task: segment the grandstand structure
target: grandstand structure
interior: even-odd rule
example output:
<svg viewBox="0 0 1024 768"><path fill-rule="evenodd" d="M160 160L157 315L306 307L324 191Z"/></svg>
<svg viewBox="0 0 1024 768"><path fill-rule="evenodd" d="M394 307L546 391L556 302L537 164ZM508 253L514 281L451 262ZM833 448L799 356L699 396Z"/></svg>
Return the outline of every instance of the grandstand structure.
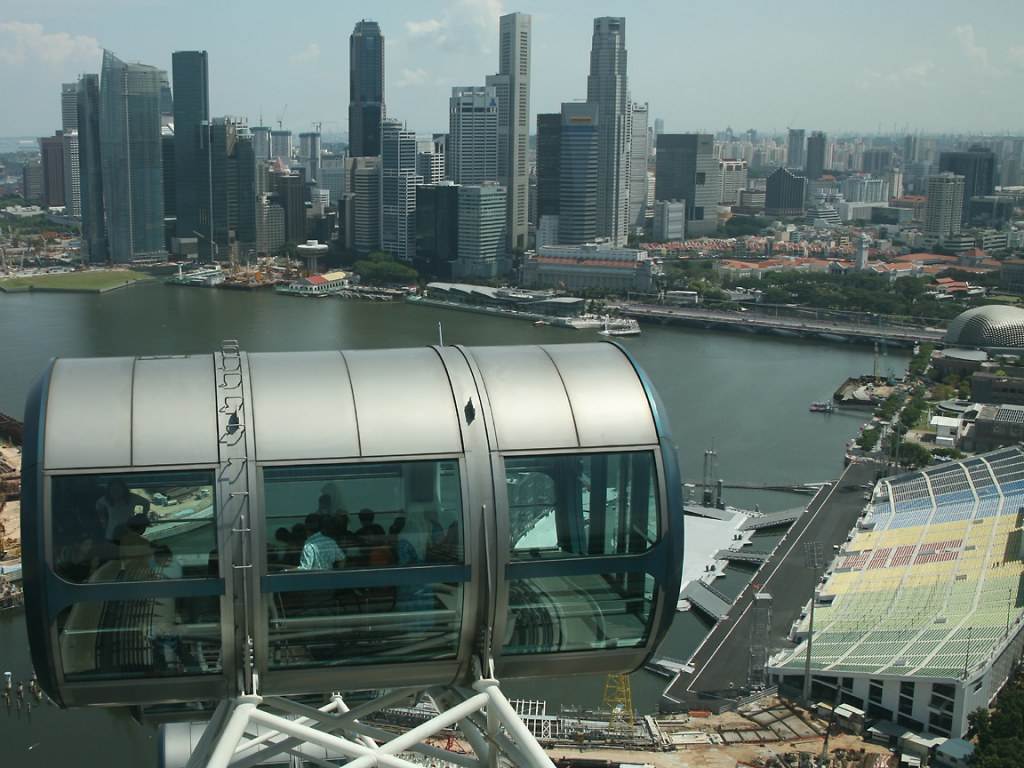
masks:
<svg viewBox="0 0 1024 768"><path fill-rule="evenodd" d="M869 719L891 720L915 732L957 738L967 731L967 714L990 703L1007 678L1024 645L1024 540L1024 450L1016 446L880 481L845 545L838 551L816 593L811 663L813 698L831 703L842 702L863 709ZM786 689L801 689L804 679L809 609L793 626L791 638L800 644L773 656L769 663L770 680Z"/></svg>

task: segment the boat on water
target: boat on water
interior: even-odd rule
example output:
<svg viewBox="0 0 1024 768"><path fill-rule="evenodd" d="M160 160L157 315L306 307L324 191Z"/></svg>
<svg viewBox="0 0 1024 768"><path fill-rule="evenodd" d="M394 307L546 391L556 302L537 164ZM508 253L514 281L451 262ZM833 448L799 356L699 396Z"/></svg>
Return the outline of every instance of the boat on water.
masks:
<svg viewBox="0 0 1024 768"><path fill-rule="evenodd" d="M184 273L180 264L177 275L166 280L167 284L196 287L211 287L218 286L224 283L226 276L220 265L198 268Z"/></svg>
<svg viewBox="0 0 1024 768"><path fill-rule="evenodd" d="M599 332L600 335L611 337L617 337L636 336L642 334L637 320L631 318L627 318L612 320L606 317L604 321L604 326Z"/></svg>
<svg viewBox="0 0 1024 768"><path fill-rule="evenodd" d="M832 402L828 401L815 401L810 405L809 410L811 412L815 412L832 413L834 410L834 406Z"/></svg>
<svg viewBox="0 0 1024 768"><path fill-rule="evenodd" d="M535 321L534 321L533 325L537 327L545 326L549 326L551 324L547 321L543 320L537 320Z"/></svg>

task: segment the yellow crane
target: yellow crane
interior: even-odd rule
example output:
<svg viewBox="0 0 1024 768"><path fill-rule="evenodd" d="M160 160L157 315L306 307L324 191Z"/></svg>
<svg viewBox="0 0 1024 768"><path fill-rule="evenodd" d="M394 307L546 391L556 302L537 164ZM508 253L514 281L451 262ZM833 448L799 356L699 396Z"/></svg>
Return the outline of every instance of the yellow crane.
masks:
<svg viewBox="0 0 1024 768"><path fill-rule="evenodd" d="M605 680L603 700L603 709L609 713L609 729L613 731L632 731L634 724L634 714L629 676L625 674L609 674Z"/></svg>

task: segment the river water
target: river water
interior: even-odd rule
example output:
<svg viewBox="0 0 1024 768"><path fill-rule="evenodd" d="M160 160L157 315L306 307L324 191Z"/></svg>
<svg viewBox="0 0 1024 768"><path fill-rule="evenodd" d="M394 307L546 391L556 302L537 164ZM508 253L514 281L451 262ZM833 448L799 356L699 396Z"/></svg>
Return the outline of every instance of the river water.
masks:
<svg viewBox="0 0 1024 768"><path fill-rule="evenodd" d="M106 294L0 294L0 411L18 416L30 386L53 356L148 355L212 352L227 338L237 339L248 352L408 346L436 344L440 322L446 344L485 345L595 341L601 338L594 332L532 326L529 322L400 303L368 303L328 299L315 301L263 292L240 292L146 284ZM644 325L643 335L623 341L649 374L666 403L686 480L700 479L704 449L714 447L719 455L719 475L728 480L787 483L830 480L840 472L843 443L856 432L860 419L846 414L809 414L808 403L827 398L845 377L871 371L873 355L868 347L829 345L798 340ZM22 766L73 764L91 766L143 766L155 764L155 730L138 726L124 714L102 710L60 711L45 705L29 713L0 713L0 764ZM549 703L599 707L604 679L576 678L505 685L508 695L547 699ZM31 671L22 615L0 613L0 671L11 670L16 679L28 679ZM663 650L670 657L685 657L709 627L695 615L679 614ZM773 510L806 503L806 497L744 491L725 491L730 504ZM634 705L652 712L665 681L645 671L632 676ZM727 576L731 585L749 576L738 572ZM889 361L898 370L906 363L900 358Z"/></svg>

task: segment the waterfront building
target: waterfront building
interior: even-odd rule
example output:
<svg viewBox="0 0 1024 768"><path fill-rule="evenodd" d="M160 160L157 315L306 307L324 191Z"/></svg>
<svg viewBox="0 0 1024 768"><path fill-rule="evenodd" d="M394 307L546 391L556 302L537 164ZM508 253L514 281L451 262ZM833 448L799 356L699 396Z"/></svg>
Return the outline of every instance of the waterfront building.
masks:
<svg viewBox="0 0 1024 768"><path fill-rule="evenodd" d="M655 202L652 237L654 241L660 243L685 240L686 208L686 202L681 200L663 200Z"/></svg>
<svg viewBox="0 0 1024 768"><path fill-rule="evenodd" d="M321 134L317 132L304 132L299 134L299 159L306 169L306 179L308 183L320 183L321 145Z"/></svg>
<svg viewBox="0 0 1024 768"><path fill-rule="evenodd" d="M444 181L431 185L421 185L416 188L416 204L415 213L416 229L415 260L418 271L441 279L450 279L452 271L452 264L458 256L459 218L459 186L451 182Z"/></svg>
<svg viewBox="0 0 1024 768"><path fill-rule="evenodd" d="M236 230L236 240L244 252L254 247L257 239L256 226L256 206L257 202L256 161L252 134L243 124L236 128L234 152L229 157L230 176L229 183L236 192L235 218L232 220Z"/></svg>
<svg viewBox="0 0 1024 768"><path fill-rule="evenodd" d="M595 290L617 292L648 292L654 289L658 268L646 251L619 247L606 240L575 245L557 245L545 246L528 254L522 265L521 280L524 286L532 288L556 288L569 291Z"/></svg>
<svg viewBox="0 0 1024 768"><path fill-rule="evenodd" d="M827 139L825 134L820 131L813 131L807 140L805 167L805 177L812 181L819 179L824 173L826 166Z"/></svg>
<svg viewBox="0 0 1024 768"><path fill-rule="evenodd" d="M42 195L42 204L44 208L65 206L64 146L62 133L58 131L54 136L40 138L39 143L42 171L43 186Z"/></svg>
<svg viewBox="0 0 1024 768"><path fill-rule="evenodd" d="M779 167L766 180L764 208L767 216L798 217L804 214L807 179L801 176L796 176L787 169Z"/></svg>
<svg viewBox="0 0 1024 768"><path fill-rule="evenodd" d="M558 214L558 242L568 244L585 243L596 239L598 231L598 201L600 138L598 104L572 102L562 104L561 119Z"/></svg>
<svg viewBox="0 0 1024 768"><path fill-rule="evenodd" d="M256 206L255 226L256 234L256 252L261 255L277 255L283 248L285 244L285 216L284 209L274 201L271 195L265 194L258 198Z"/></svg>
<svg viewBox="0 0 1024 768"><path fill-rule="evenodd" d="M721 192L718 201L724 205L736 205L739 201L739 191L747 187L748 177L748 163L743 160L726 159L718 161L721 180Z"/></svg>
<svg viewBox="0 0 1024 768"><path fill-rule="evenodd" d="M379 157L354 156L345 159L345 195L352 195L347 204L351 207L346 216L351 220L351 226L346 231L346 236L356 254L365 255L380 248L380 194L381 170Z"/></svg>
<svg viewBox="0 0 1024 768"><path fill-rule="evenodd" d="M415 253L416 229L415 213L416 207L416 186L423 180L416 172L416 138L414 132L407 130L399 120L389 118L382 121L381 156L381 248L398 260L411 262Z"/></svg>
<svg viewBox="0 0 1024 768"><path fill-rule="evenodd" d="M788 130L788 141L787 150L786 167L794 170L803 169L805 162L805 130L792 128Z"/></svg>
<svg viewBox="0 0 1024 768"><path fill-rule="evenodd" d="M458 236L457 257L452 270L454 279L494 279L505 272L505 254L506 190L496 183L478 185L462 185L458 192Z"/></svg>
<svg viewBox="0 0 1024 768"><path fill-rule="evenodd" d="M271 159L271 128L267 126L256 126L251 128L253 139L253 143L254 153L257 160L264 161Z"/></svg>
<svg viewBox="0 0 1024 768"><path fill-rule="evenodd" d="M498 181L498 106L496 90L493 86L470 86L453 88L449 103L449 131L446 148L446 165L447 177L455 183L474 185Z"/></svg>
<svg viewBox="0 0 1024 768"><path fill-rule="evenodd" d="M562 113L537 114L536 155L536 216L535 223L539 239L541 230L553 231L557 241L560 192Z"/></svg>
<svg viewBox="0 0 1024 768"><path fill-rule="evenodd" d="M499 17L499 70L496 76L487 79L487 85L495 85L498 102L497 140L498 162L497 174L499 183L507 189L507 213L506 234L508 252L526 249L529 229L528 205L531 49L531 15L520 13L511 13Z"/></svg>
<svg viewBox="0 0 1024 768"><path fill-rule="evenodd" d="M306 241L305 179L302 173L293 171L283 171L272 174L272 188L276 201L282 208L284 212L285 232L285 242L291 244L298 244Z"/></svg>
<svg viewBox="0 0 1024 768"><path fill-rule="evenodd" d="M64 198L66 215L76 218L81 218L79 138L76 129L64 130L61 135L64 173Z"/></svg>
<svg viewBox="0 0 1024 768"><path fill-rule="evenodd" d="M965 181L963 176L949 172L945 172L929 177L927 183L927 200L925 208L925 216L924 231L927 238L936 241L960 233Z"/></svg>
<svg viewBox="0 0 1024 768"><path fill-rule="evenodd" d="M629 225L634 232L642 232L646 223L647 208L649 202L647 196L647 169L649 152L648 127L649 108L647 104L632 103L630 108L631 126L629 193Z"/></svg>
<svg viewBox="0 0 1024 768"><path fill-rule="evenodd" d="M939 157L939 173L951 172L963 177L963 193L962 197L960 223L964 224L968 221L969 205L971 197L989 195L995 190L996 162L995 154L989 149L980 145L972 145L967 151L942 152Z"/></svg>
<svg viewBox="0 0 1024 768"><path fill-rule="evenodd" d="M379 156L381 149L380 143L381 123L385 113L385 92L384 85L385 45L379 24L374 21L362 20L357 22L350 37L348 122L349 126L349 155L353 157Z"/></svg>
<svg viewBox="0 0 1024 768"><path fill-rule="evenodd" d="M623 17L602 17L594 19L589 73L587 83L587 102L597 107L598 140L597 235L608 238L617 245L625 244L629 228L629 198L630 162L629 97L627 75L627 53L625 44L626 22Z"/></svg>
<svg viewBox="0 0 1024 768"><path fill-rule="evenodd" d="M79 79L77 85L78 92L76 102L77 110L78 140L83 251L86 260L95 263L105 262L108 258L105 223L102 169L100 147L100 87L98 74L84 74Z"/></svg>
<svg viewBox="0 0 1024 768"><path fill-rule="evenodd" d="M159 257L165 254L160 104L161 70L148 65L124 63L109 51L104 51L100 95L100 141L107 240L110 261L124 263L142 257Z"/></svg>
<svg viewBox="0 0 1024 768"><path fill-rule="evenodd" d="M690 236L707 235L716 231L718 226L717 212L722 188L719 161L713 155L714 140L712 134L664 134L660 137L656 160L656 179L655 200L685 200L687 205L687 231Z"/></svg>
<svg viewBox="0 0 1024 768"><path fill-rule="evenodd" d="M175 93L174 108L174 200L170 202L176 217L176 235L179 240L198 239L201 254L208 260L211 256L212 219L210 211L211 177L210 137L207 132L210 119L209 100L208 55L206 51L175 51L172 55L172 73Z"/></svg>
<svg viewBox="0 0 1024 768"><path fill-rule="evenodd" d="M280 160L286 164L290 163L292 148L292 133L288 130L272 130L270 135L271 141L271 158Z"/></svg>

